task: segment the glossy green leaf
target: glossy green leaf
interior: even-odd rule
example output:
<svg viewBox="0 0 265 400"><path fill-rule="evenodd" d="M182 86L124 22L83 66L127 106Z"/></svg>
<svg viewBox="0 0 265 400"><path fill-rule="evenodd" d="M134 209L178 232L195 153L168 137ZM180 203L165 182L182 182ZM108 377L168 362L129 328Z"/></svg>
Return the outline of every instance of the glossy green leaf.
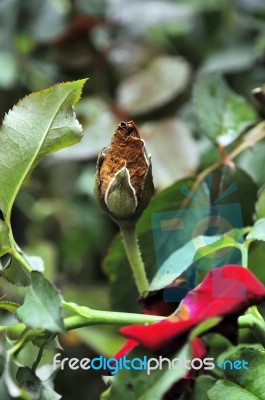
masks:
<svg viewBox="0 0 265 400"><path fill-rule="evenodd" d="M72 107L79 99L85 80L80 81L64 83L36 93L31 94L20 101L5 117L0 132L0 146L1 150L0 159L0 174L1 178L0 193L0 207L8 224L10 221L11 210L16 197L24 181L39 161L47 155L63 147L71 145L79 141L81 137L82 127L76 119Z"/></svg>
<svg viewBox="0 0 265 400"><path fill-rule="evenodd" d="M231 236L199 236L189 241L183 246L175 251L170 256L162 265L150 284L149 289L151 291L159 290L170 284L187 270L194 262L199 260L225 248L234 246L235 241Z"/></svg>
<svg viewBox="0 0 265 400"><path fill-rule="evenodd" d="M213 141L223 146L226 146L233 142L246 128L256 120L256 116L254 111L245 99L234 93L220 77L215 75L207 75L199 79L194 88L194 100L196 108L196 112L203 132Z"/></svg>
<svg viewBox="0 0 265 400"><path fill-rule="evenodd" d="M99 97L94 96L82 99L80 101L75 108L78 120L82 121L83 133L82 141L69 148L65 148L54 154L53 158L57 160L84 160L96 158L102 149L110 144L111 136L114 132L119 122L112 111L110 105Z"/></svg>
<svg viewBox="0 0 265 400"><path fill-rule="evenodd" d="M33 271L31 274L32 284L28 289L26 293L23 305L17 309L16 315L19 320L32 328L38 328L57 333L65 331L63 323L61 297L59 293L49 281L45 279L41 273Z"/></svg>

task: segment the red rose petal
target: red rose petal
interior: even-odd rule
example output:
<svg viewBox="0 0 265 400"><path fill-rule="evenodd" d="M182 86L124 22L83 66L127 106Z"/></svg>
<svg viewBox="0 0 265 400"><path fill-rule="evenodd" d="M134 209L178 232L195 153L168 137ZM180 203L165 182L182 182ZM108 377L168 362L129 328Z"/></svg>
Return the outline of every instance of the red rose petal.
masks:
<svg viewBox="0 0 265 400"><path fill-rule="evenodd" d="M138 345L138 342L132 339L128 339L124 345L114 356L114 358L118 359L124 356L130 352L132 350Z"/></svg>
<svg viewBox="0 0 265 400"><path fill-rule="evenodd" d="M265 287L250 271L243 267L234 265L229 265L211 270L201 284L193 290L189 292L182 302L177 314L156 323L143 325L133 325L121 328L120 333L124 336L133 339L148 349L156 351L163 347L166 343L189 331L193 327L204 320L216 316L221 316L225 317L231 315L239 314L246 310L251 305L260 303L265 297Z"/></svg>

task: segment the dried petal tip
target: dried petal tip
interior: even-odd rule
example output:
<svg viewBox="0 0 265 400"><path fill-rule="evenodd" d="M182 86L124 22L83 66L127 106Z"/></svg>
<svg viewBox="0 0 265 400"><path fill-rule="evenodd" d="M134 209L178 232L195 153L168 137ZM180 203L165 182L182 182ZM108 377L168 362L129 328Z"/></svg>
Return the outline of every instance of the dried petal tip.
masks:
<svg viewBox="0 0 265 400"><path fill-rule="evenodd" d="M135 223L148 204L154 192L154 188L151 167L151 161L145 150L144 142L141 138L137 129L132 121L126 123L122 121L117 128L112 139L111 146L101 152L98 158L94 192L97 200L105 211L109 213L113 220L119 224L128 224Z"/></svg>

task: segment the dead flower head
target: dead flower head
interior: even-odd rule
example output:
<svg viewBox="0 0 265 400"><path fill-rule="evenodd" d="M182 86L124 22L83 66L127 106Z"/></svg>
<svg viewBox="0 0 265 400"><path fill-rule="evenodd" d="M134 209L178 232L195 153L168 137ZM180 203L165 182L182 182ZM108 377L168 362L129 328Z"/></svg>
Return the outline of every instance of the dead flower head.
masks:
<svg viewBox="0 0 265 400"><path fill-rule="evenodd" d="M135 223L148 204L153 194L154 189L151 166L151 160L150 155L147 155L144 142L141 138L137 129L133 121L126 122L121 122L115 131L109 148L104 148L98 158L94 190L96 199L104 210L108 213L115 222L119 224L128 224Z"/></svg>

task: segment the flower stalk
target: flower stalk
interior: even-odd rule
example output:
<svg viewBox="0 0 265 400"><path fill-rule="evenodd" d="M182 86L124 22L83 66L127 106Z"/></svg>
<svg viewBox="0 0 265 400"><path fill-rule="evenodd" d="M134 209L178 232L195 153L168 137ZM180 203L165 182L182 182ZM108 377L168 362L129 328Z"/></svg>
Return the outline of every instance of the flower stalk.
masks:
<svg viewBox="0 0 265 400"><path fill-rule="evenodd" d="M110 325L108 324L117 325L144 324L158 322L166 317L161 316L157 316L145 314L131 313L119 312L105 311L95 310L84 307L88 310L86 316L76 314L72 316L64 318L64 322L65 330L68 331L88 326L95 325ZM26 325L22 323L12 324L14 325L4 326L0 326L0 332L4 332L13 340L18 339L25 331ZM27 336L33 337L35 336L39 336L45 333L43 330L37 329L31 329L27 331Z"/></svg>
<svg viewBox="0 0 265 400"><path fill-rule="evenodd" d="M149 284L146 275L145 269L138 244L136 231L135 226L130 227L120 228L126 253L131 267L136 285L140 296L144 296L147 293Z"/></svg>

